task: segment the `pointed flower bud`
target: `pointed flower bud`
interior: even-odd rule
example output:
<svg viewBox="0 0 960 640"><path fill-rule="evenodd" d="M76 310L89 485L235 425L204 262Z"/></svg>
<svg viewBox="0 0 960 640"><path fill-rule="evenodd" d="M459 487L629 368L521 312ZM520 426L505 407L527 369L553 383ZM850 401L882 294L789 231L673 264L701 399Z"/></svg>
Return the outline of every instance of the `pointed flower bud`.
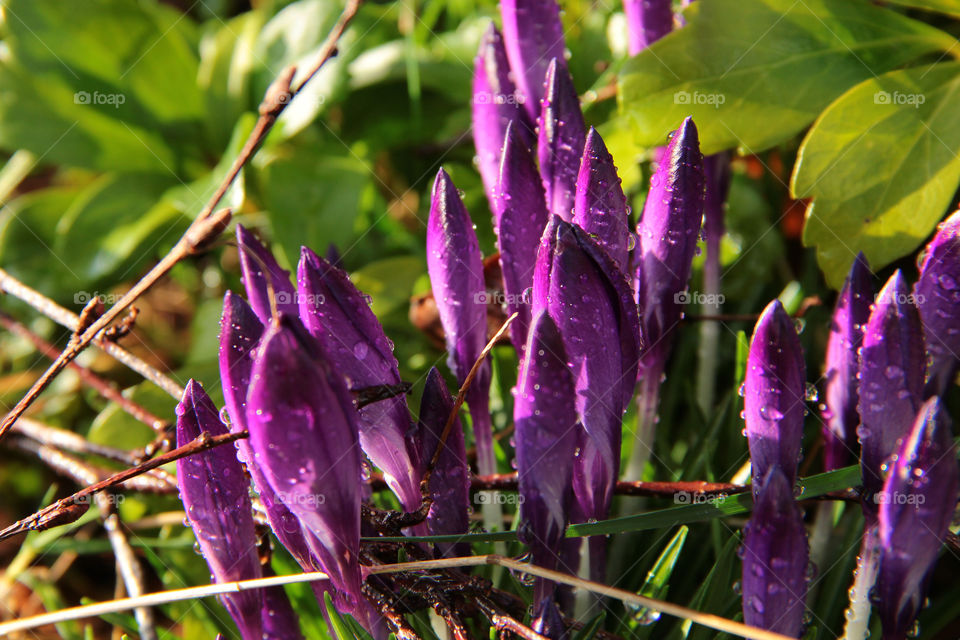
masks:
<svg viewBox="0 0 960 640"><path fill-rule="evenodd" d="M448 364L461 385L486 344L487 328L485 288L482 259L473 223L450 177L441 168L434 184L426 241L428 271L441 322L445 333L448 352ZM489 408L490 372L489 362L485 362L472 382L467 398L473 422L477 450L478 468L481 474L495 473L495 469Z"/></svg>
<svg viewBox="0 0 960 640"><path fill-rule="evenodd" d="M295 316L297 312L296 293L291 281L289 272L281 268L274 257L256 238L253 234L241 225L237 225L236 232L243 283L251 306L262 323L266 324L271 316L271 294L275 302L277 311L287 313Z"/></svg>
<svg viewBox="0 0 960 640"><path fill-rule="evenodd" d="M750 344L744 388L744 415L752 468L754 497L772 466L777 466L792 488L797 479L797 469L801 449L805 408L805 366L803 352L794 324L778 300L774 300L766 308L758 321Z"/></svg>
<svg viewBox="0 0 960 640"><path fill-rule="evenodd" d="M856 432L860 419L857 409L858 391L859 351L861 347L864 327L869 319L871 302L873 298L872 276L865 258L861 252L854 262L838 298L832 317L826 353L825 372L826 383L823 416L824 454L826 471L849 465L856 454L857 439Z"/></svg>
<svg viewBox="0 0 960 640"><path fill-rule="evenodd" d="M916 616L923 604L927 581L950 525L958 499L958 468L949 417L939 398L933 397L923 405L907 437L903 440L881 493L877 495L879 506L880 566L875 592L885 640L897 640L907 637Z"/></svg>
<svg viewBox="0 0 960 640"><path fill-rule="evenodd" d="M342 377L335 373L315 342L292 317L281 316L279 321L273 321L264 334L252 372L246 407L246 418L255 459L275 493L313 536L307 539L313 553L336 588L338 608L348 612L354 609L361 597L358 559L360 524L361 478L360 451L357 436L357 413Z"/></svg>
<svg viewBox="0 0 960 640"><path fill-rule="evenodd" d="M622 272L626 275L629 266L630 232L628 226L628 216L627 203L613 159L596 130L592 126L587 135L576 186L573 222L589 233L608 252Z"/></svg>
<svg viewBox="0 0 960 640"><path fill-rule="evenodd" d="M539 116L538 154L540 171L549 211L566 221L572 221L578 173L586 139L586 128L578 98L568 70L560 60L554 59L550 63L546 73L544 98Z"/></svg>
<svg viewBox="0 0 960 640"><path fill-rule="evenodd" d="M877 511L871 496L882 488L885 475L883 466L888 457L895 453L898 441L908 433L922 401L925 361L924 343L919 314L907 284L898 269L890 278L878 295L865 328L860 356L859 402L858 407L861 423L857 431L861 446L861 463L865 496L863 506L868 517Z"/></svg>
<svg viewBox="0 0 960 640"><path fill-rule="evenodd" d="M670 0L624 0L623 5L627 24L628 46L629 55L634 56L653 43L669 33L673 27L673 19L672 4Z"/></svg>
<svg viewBox="0 0 960 640"><path fill-rule="evenodd" d="M502 36L492 23L481 40L474 66L472 107L472 131L478 159L478 168L494 215L496 228L500 212L498 208L496 195L502 148L507 127L511 123L515 123L518 134L528 148L534 140L532 120L523 107L524 97L517 90L512 79Z"/></svg>
<svg viewBox="0 0 960 640"><path fill-rule="evenodd" d="M533 156L527 147L517 125L510 124L506 133L500 170L498 197L500 216L498 232L498 246L508 314L516 312L520 314L511 326L511 339L519 355L523 352L530 323L530 306L527 293L533 283L533 276L538 246L548 218L543 189Z"/></svg>
<svg viewBox="0 0 960 640"><path fill-rule="evenodd" d="M304 246L298 268L298 288L301 320L311 335L318 340L334 368L348 380L350 387L356 389L375 386L400 384L401 380L392 346L363 294L357 289L342 270L335 268ZM407 440L412 424L404 396L399 396L370 404L360 409L359 436L361 446L374 465L383 470L385 479L406 509L412 511L418 509L421 501L415 456L408 451Z"/></svg>
<svg viewBox="0 0 960 640"><path fill-rule="evenodd" d="M560 19L559 6L556 0L503 0L500 4L505 49L520 93L524 98L523 105L531 121L535 121L539 115L541 101L544 97L544 78L551 60L555 59L564 60L565 41L563 27Z"/></svg>
<svg viewBox="0 0 960 640"><path fill-rule="evenodd" d="M233 447L221 446L177 460L177 482L188 520L194 532L202 555L209 565L213 580L217 583L259 578L262 572L257 552L257 538L252 517L252 507L244 474ZM215 406L199 384L191 379L177 408L177 446L184 446L205 432L213 436L228 433ZM222 596L222 601L237 625L244 640L259 640L262 635L261 609L262 597L259 591L245 591Z"/></svg>
<svg viewBox="0 0 960 640"><path fill-rule="evenodd" d="M939 225L937 233L927 247L917 283L915 287L916 300L923 326L927 349L931 359L928 375L926 395L943 394L953 381L960 366L960 212L956 212Z"/></svg>
<svg viewBox="0 0 960 640"><path fill-rule="evenodd" d="M745 623L791 637L800 637L803 630L804 603L806 598L809 551L802 513L794 500L792 482L778 466L772 466L755 494L753 513L744 530L744 539L741 551L743 564L742 581L743 613Z"/></svg>

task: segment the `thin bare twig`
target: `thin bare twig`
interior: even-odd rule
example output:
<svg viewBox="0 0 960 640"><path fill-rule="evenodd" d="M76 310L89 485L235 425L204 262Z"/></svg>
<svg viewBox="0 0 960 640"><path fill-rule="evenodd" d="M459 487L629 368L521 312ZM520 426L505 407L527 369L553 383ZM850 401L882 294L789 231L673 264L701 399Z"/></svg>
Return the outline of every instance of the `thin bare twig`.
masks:
<svg viewBox="0 0 960 640"><path fill-rule="evenodd" d="M688 494L698 497L707 497L721 494L728 495L739 493L749 490L749 485L743 485L728 483L716 483L701 481L683 481L671 482L649 481L618 481L615 488L615 494L620 495L655 497L672 497L678 494ZM478 490L518 491L517 473L513 473L482 476L476 476L471 479L471 489Z"/></svg>

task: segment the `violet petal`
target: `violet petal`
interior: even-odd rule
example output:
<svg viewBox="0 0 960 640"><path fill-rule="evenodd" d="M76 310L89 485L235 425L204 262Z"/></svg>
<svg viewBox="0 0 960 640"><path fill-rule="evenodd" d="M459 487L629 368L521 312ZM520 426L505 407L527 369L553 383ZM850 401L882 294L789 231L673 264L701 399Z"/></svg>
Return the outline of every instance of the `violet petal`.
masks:
<svg viewBox="0 0 960 640"><path fill-rule="evenodd" d="M670 32L673 27L673 16L671 0L623 0L623 6L627 24L628 52L630 56L635 56L644 49Z"/></svg>
<svg viewBox="0 0 960 640"><path fill-rule="evenodd" d="M927 350L931 359L929 368L926 395L942 394L954 380L960 363L960 212L956 212L939 225L937 233L927 247L919 278L914 289L925 336Z"/></svg>
<svg viewBox="0 0 960 640"><path fill-rule="evenodd" d="M503 37L507 55L519 92L524 98L523 105L531 121L535 121L539 115L541 102L544 97L543 80L552 59L564 60L565 41L563 27L560 19L559 6L556 0L503 0L500 4L503 29Z"/></svg>
<svg viewBox="0 0 960 640"><path fill-rule="evenodd" d="M548 211L568 222L572 220L578 173L586 139L586 128L578 98L566 66L554 59L550 61L545 80L545 93L538 122L539 133L537 146L540 172L544 187Z"/></svg>
<svg viewBox="0 0 960 640"><path fill-rule="evenodd" d="M271 319L271 290L278 311L296 316L297 310L296 292L291 282L290 273L280 267L273 255L261 244L251 232L241 225L237 225L236 232L243 283L251 306L262 323L266 324Z"/></svg>

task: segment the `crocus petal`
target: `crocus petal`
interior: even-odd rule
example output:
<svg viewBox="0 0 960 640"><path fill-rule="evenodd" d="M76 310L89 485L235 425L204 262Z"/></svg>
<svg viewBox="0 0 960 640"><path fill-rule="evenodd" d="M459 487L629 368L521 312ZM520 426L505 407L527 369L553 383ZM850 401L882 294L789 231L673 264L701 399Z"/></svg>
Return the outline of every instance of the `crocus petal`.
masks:
<svg viewBox="0 0 960 640"><path fill-rule="evenodd" d="M596 130L592 126L587 135L576 186L573 222L589 233L610 255L623 273L627 273L629 245L628 213L627 204L613 159Z"/></svg>
<svg viewBox="0 0 960 640"><path fill-rule="evenodd" d="M872 276L865 258L861 253L854 262L838 298L832 317L826 353L825 372L825 401L823 407L823 426L825 467L829 471L849 464L856 451L856 430L860 420L857 409L858 397L858 354L862 343L863 329L869 318L873 297Z"/></svg>
<svg viewBox="0 0 960 640"><path fill-rule="evenodd" d="M779 301L775 300L767 306L757 323L749 349L744 391L745 421L752 468L754 495L759 490L762 481L773 466L778 466L792 487L797 478L797 467L800 455L805 409L805 366L802 348L794 324Z"/></svg>
<svg viewBox="0 0 960 640"><path fill-rule="evenodd" d="M947 533L956 505L958 493L958 470L949 417L939 398L933 397L925 403L898 451L896 460L880 494L876 496L879 503L880 567L876 588L877 608L883 623L883 638L890 640L905 638L923 604L926 582Z"/></svg>
<svg viewBox="0 0 960 640"><path fill-rule="evenodd" d="M905 436L913 422L922 401L925 363L924 343L919 314L904 278L899 270L892 275L879 294L865 327L860 357L860 372L858 408L861 424L857 431L861 446L861 461L864 491L866 496L863 506L868 517L876 512L871 496L882 488L885 475L882 470L883 463L895 452L899 439Z"/></svg>
<svg viewBox="0 0 960 640"><path fill-rule="evenodd" d="M745 527L742 551L742 588L744 620L747 624L792 637L800 637L803 629L804 602L807 590L806 578L809 559L809 552L802 513L794 501L792 481L775 465L770 469L755 496L754 507L750 520Z"/></svg>
<svg viewBox="0 0 960 640"><path fill-rule="evenodd" d="M246 408L247 423L256 460L276 494L314 537L308 537L307 542L336 587L338 607L346 611L353 610L360 597L359 549L361 464L357 432L358 415L343 379L332 370L313 338L306 333L293 318L283 316L271 323L263 337L252 373Z"/></svg>
<svg viewBox="0 0 960 640"><path fill-rule="evenodd" d="M347 379L352 389L384 385L400 384L401 378L391 344L363 294L357 289L342 270L335 268L307 248L303 248L298 269L298 288L301 320L311 335L319 341L332 366ZM412 424L404 396L398 396L370 404L360 409L360 445L371 461L384 472L385 479L406 509L412 511L419 508L421 500L415 455L408 450L407 440Z"/></svg>
<svg viewBox="0 0 960 640"><path fill-rule="evenodd" d="M263 326L251 308L240 296L228 291L225 295L221 325L219 359L221 382L232 433L247 430L246 413L246 398L258 345L263 332ZM259 465L255 464L253 450L248 439L237 440L237 448L240 460L245 462L265 509L269 524L277 537L303 568L311 571L317 569L312 558L299 521L278 498Z"/></svg>
<svg viewBox="0 0 960 640"><path fill-rule="evenodd" d="M574 381L567 367L567 357L558 328L547 312L541 311L531 327L524 360L519 373L518 390L514 408L514 421L516 429L516 460L520 495L522 499L520 537L530 547L535 564L552 569L557 565L559 547L569 520L569 503L572 497L571 484L579 429L574 400ZM542 633L548 633L558 615L553 597L555 586L552 582L538 579L540 589L535 588L534 615L534 629Z"/></svg>
<svg viewBox="0 0 960 640"><path fill-rule="evenodd" d="M221 446L177 460L177 482L188 520L197 540L201 553L208 564L215 583L261 578L261 568L257 552L257 543L247 482L233 447ZM177 406L177 446L184 446L205 432L211 436L227 434L226 427L221 423L217 409L199 384L191 380L186 387L182 400ZM237 625L244 640L259 640L262 634L261 619L262 596L257 590L223 595L223 602Z"/></svg>
<svg viewBox="0 0 960 640"><path fill-rule="evenodd" d="M541 101L544 97L543 81L549 64L554 59L564 60L565 40L557 0L503 0L500 4L504 42L508 59L519 91L524 98L523 105L531 121L535 121L539 114Z"/></svg>
<svg viewBox="0 0 960 640"><path fill-rule="evenodd" d="M673 16L671 0L624 0L623 5L627 24L628 46L629 55L634 56L644 49L670 32L673 27Z"/></svg>
<svg viewBox="0 0 960 640"><path fill-rule="evenodd" d="M302 640L303 636L300 630L297 616L283 587L271 587L262 590L263 596L262 614L263 628L263 637L273 640Z"/></svg>
<svg viewBox="0 0 960 640"><path fill-rule="evenodd" d="M929 368L926 395L942 394L953 381L960 363L960 212L956 212L939 225L937 233L927 248L915 289L916 297L925 336L927 350L931 359Z"/></svg>
<svg viewBox="0 0 960 640"><path fill-rule="evenodd" d="M296 316L297 308L296 293L291 281L289 272L281 268L274 257L256 238L253 234L241 225L237 225L237 239L243 283L251 306L262 323L266 324L271 316L271 291L278 311Z"/></svg>
<svg viewBox="0 0 960 640"><path fill-rule="evenodd" d="M427 519L430 535L442 535L467 533L469 528L469 510L470 472L467 464L463 430L460 419L456 418L432 473L430 487L433 501ZM424 464L428 464L440 442L448 417L453 409L454 401L437 368L432 368L428 374L421 401L419 419L420 454ZM437 543L438 556L446 556L469 554L469 546L462 544Z"/></svg>
<svg viewBox="0 0 960 640"><path fill-rule="evenodd" d="M486 343L487 327L485 290L482 259L472 221L450 177L441 168L434 184L426 241L428 271L441 322L445 332L449 366L456 376L459 384L463 383ZM471 384L467 397L473 422L477 450L478 468L481 474L495 473L495 469L489 408L490 370L489 362L484 362Z"/></svg>
<svg viewBox="0 0 960 640"><path fill-rule="evenodd" d="M730 164L730 155L727 151L705 156L703 160L705 188L705 193L703 223L703 231L708 254L718 255L719 247L724 231L724 212L731 179Z"/></svg>
<svg viewBox="0 0 960 640"><path fill-rule="evenodd" d="M530 306L526 293L533 283L533 276L539 242L548 219L543 189L533 155L527 147L517 125L511 124L506 132L501 164L498 191L498 207L501 213L498 232L498 245L508 313L520 313L511 326L511 338L518 353L522 354L530 321Z"/></svg>
<svg viewBox="0 0 960 640"><path fill-rule="evenodd" d="M515 123L518 134L528 148L534 141L532 120L523 107L524 96L517 91L511 76L502 36L492 23L481 40L474 67L472 110L472 132L477 153L478 167L494 216L494 228L497 228L500 213L496 196L501 157L501 151L508 124Z"/></svg>
<svg viewBox="0 0 960 640"><path fill-rule="evenodd" d="M548 67L545 80L546 91L539 116L538 152L539 166L549 211L567 221L572 221L578 173L586 139L586 128L579 102L571 77L565 65L554 58Z"/></svg>

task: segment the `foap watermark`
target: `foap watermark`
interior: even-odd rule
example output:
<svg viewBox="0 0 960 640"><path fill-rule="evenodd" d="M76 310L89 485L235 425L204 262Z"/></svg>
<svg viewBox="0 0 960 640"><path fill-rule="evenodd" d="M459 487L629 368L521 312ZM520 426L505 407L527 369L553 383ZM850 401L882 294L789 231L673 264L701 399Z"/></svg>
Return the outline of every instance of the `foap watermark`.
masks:
<svg viewBox="0 0 960 640"><path fill-rule="evenodd" d="M102 497L101 500L106 500L108 504L115 505L120 505L126 500L126 496L122 494L107 491L99 493ZM80 504L90 505L94 504L95 498L95 494L85 494L74 498L73 503Z"/></svg>
<svg viewBox="0 0 960 640"><path fill-rule="evenodd" d="M487 305L493 304L501 306L508 306L522 304L530 304L529 296L524 294L510 294L500 291L486 291L474 294L474 304Z"/></svg>
<svg viewBox="0 0 960 640"><path fill-rule="evenodd" d="M495 491L479 491L474 496L474 504L481 505L489 504L508 505L520 505L524 503L525 499L522 495L514 493L503 493Z"/></svg>
<svg viewBox="0 0 960 640"><path fill-rule="evenodd" d="M874 94L874 103L880 105L912 106L916 108L925 103L925 95L920 93L905 93L898 91L889 92L885 91L879 91Z"/></svg>
<svg viewBox="0 0 960 640"><path fill-rule="evenodd" d="M105 306L113 305L121 299L122 294L101 293L97 291L91 292L83 291L79 291L74 293L73 299L75 304L84 305L95 299Z"/></svg>
<svg viewBox="0 0 960 640"><path fill-rule="evenodd" d="M880 291L875 298L874 302L877 304L887 304L894 303L900 305L921 305L925 303L925 297L923 294L909 293L892 293Z"/></svg>
<svg viewBox="0 0 960 640"><path fill-rule="evenodd" d="M109 105L116 108L125 103L127 97L122 93L103 93L99 91L88 92L86 91L79 91L74 94L74 103L81 105Z"/></svg>
<svg viewBox="0 0 960 640"><path fill-rule="evenodd" d="M895 492L879 492L873 495L873 502L878 505L886 504L903 505L912 505L919 506L925 504L926 496L922 494Z"/></svg>
<svg viewBox="0 0 960 640"><path fill-rule="evenodd" d="M723 503L727 499L728 495L724 493L711 494L699 493L693 493L685 491L674 492L674 502L679 505L702 504L709 504L718 505Z"/></svg>
<svg viewBox="0 0 960 640"><path fill-rule="evenodd" d="M325 504L326 499L324 494L314 493L301 493L277 492L278 500L284 505L289 506L314 507Z"/></svg>
<svg viewBox="0 0 960 640"><path fill-rule="evenodd" d="M474 104L521 105L525 104L525 96L517 93L510 93L506 94L500 93L495 94L489 92L481 91L474 94L472 100Z"/></svg>
<svg viewBox="0 0 960 640"><path fill-rule="evenodd" d="M674 294L674 304L683 305L695 304L700 305L723 305L725 302L725 296L720 293L706 293L695 291L684 291Z"/></svg>
<svg viewBox="0 0 960 640"><path fill-rule="evenodd" d="M275 296L276 304L304 304L321 305L325 303L325 296L322 294L307 294L298 292L276 291Z"/></svg>
<svg viewBox="0 0 960 640"><path fill-rule="evenodd" d="M673 100L676 105L711 105L715 108L718 108L725 103L726 99L724 93L704 93L699 91L689 92L681 90L674 93Z"/></svg>

